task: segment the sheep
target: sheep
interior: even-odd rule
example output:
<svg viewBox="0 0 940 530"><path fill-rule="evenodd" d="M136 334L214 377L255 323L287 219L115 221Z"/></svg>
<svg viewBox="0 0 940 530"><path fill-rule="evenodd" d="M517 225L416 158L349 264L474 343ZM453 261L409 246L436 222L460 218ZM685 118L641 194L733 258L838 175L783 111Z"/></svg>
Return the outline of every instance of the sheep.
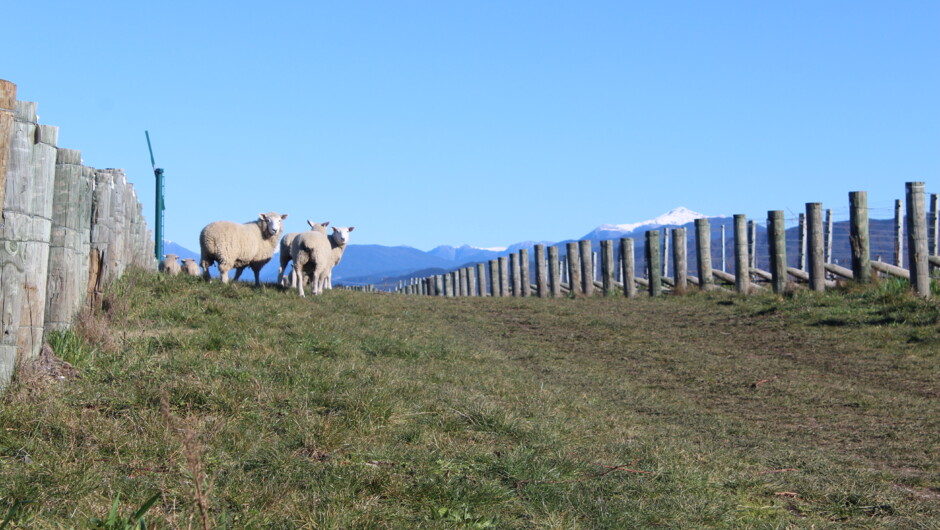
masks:
<svg viewBox="0 0 940 530"><path fill-rule="evenodd" d="M159 271L170 275L171 276L177 276L180 272L180 265L178 262L178 256L174 254L165 254L163 260L158 264Z"/></svg>
<svg viewBox="0 0 940 530"><path fill-rule="evenodd" d="M280 265L278 272L278 285L284 285L284 273L288 264L291 260L291 242L300 233L289 233L284 235L280 241L279 254ZM329 221L321 223L314 223L308 220L307 222L313 231L316 231L327 235L327 228ZM290 276L290 286L293 287L293 272Z"/></svg>
<svg viewBox="0 0 940 530"><path fill-rule="evenodd" d="M229 283L228 272L233 268L237 269L233 280L237 281L245 268L250 267L254 273L256 286L261 287L259 275L261 269L271 258L278 243L278 237L282 231L282 222L289 215L270 212L259 214L258 220L241 224L228 221L217 221L209 224L200 232L201 264L204 279L208 282L210 278L209 268L213 263L218 262L219 273L223 283Z"/></svg>
<svg viewBox="0 0 940 530"><path fill-rule="evenodd" d="M186 258L182 260L182 267L181 271L184 275L193 276L197 277L201 275L200 269L194 258Z"/></svg>
<svg viewBox="0 0 940 530"><path fill-rule="evenodd" d="M296 285L299 296L304 297L305 295L303 286L305 275L309 275L313 285L312 290L314 295L321 294L333 267L338 261L348 241L348 232L355 228L334 227L332 235L328 236L320 232L308 231L297 235L291 244L291 252L296 278ZM335 249L340 249L337 255Z"/></svg>
<svg viewBox="0 0 940 530"><path fill-rule="evenodd" d="M349 232L353 231L355 227L350 227L346 228L340 227L333 227L334 232L331 241L333 258L333 262L326 274L324 289L332 289L332 270L341 260L347 244L349 240Z"/></svg>

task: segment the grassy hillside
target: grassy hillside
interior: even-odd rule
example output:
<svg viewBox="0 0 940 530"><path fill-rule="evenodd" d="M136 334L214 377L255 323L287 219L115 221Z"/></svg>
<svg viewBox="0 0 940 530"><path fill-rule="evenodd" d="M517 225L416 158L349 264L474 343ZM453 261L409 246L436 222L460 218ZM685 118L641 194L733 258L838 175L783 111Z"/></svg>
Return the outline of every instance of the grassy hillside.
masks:
<svg viewBox="0 0 940 530"><path fill-rule="evenodd" d="M101 312L83 317L76 331L56 336L52 347L79 370L81 378L42 383L41 372L23 371L0 404L0 519L14 506L10 527L121 527L139 510L150 528L204 527L335 528L464 528L825 527L830 526L924 528L940 527L940 304L911 299L896 282L839 294L741 297L717 294L651 299L447 299L337 291L312 299L281 291L132 273L111 290Z"/></svg>

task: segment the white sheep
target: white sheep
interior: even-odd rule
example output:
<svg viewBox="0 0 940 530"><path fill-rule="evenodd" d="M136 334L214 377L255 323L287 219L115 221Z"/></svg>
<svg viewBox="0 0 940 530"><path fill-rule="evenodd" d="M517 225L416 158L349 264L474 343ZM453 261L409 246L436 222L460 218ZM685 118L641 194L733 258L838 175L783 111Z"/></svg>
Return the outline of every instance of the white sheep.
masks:
<svg viewBox="0 0 940 530"><path fill-rule="evenodd" d="M288 264L292 260L291 253L291 242L300 233L288 233L283 236L280 241L279 254L279 258L280 264L278 272L278 285L285 285L284 280L284 274ZM317 223L307 220L308 225L311 227L311 230L327 234L327 228L329 221L321 223ZM294 278L293 273L290 276L290 286L294 287Z"/></svg>
<svg viewBox="0 0 940 530"><path fill-rule="evenodd" d="M228 272L233 268L237 269L233 280L238 280L245 267L249 267L254 271L256 287L261 285L259 275L261 268L271 259L278 244L278 237L282 231L282 220L287 218L287 214L282 215L274 212L259 215L258 220L242 224L228 221L217 221L209 224L200 232L201 264L205 281L210 281L209 267L217 261L222 283L228 283Z"/></svg>
<svg viewBox="0 0 940 530"><path fill-rule="evenodd" d="M334 232L331 239L333 262L326 274L324 289L332 289L332 270L341 260L347 244L349 240L349 232L353 231L355 227L333 227Z"/></svg>
<svg viewBox="0 0 940 530"><path fill-rule="evenodd" d="M170 275L171 276L177 276L180 272L180 265L178 262L178 256L174 254L165 254L163 260L158 264L159 271Z"/></svg>
<svg viewBox="0 0 940 530"><path fill-rule="evenodd" d="M349 238L349 232L355 228L333 227L333 234L328 236L320 232L308 231L297 235L291 244L291 252L296 280L296 285L299 296L305 297L304 289L305 277L309 277L313 286L312 291L314 295L321 294L331 274L331 270L341 257Z"/></svg>
<svg viewBox="0 0 940 530"><path fill-rule="evenodd" d="M197 277L201 275L200 269L194 258L186 258L182 260L182 266L181 271L184 275L193 276Z"/></svg>

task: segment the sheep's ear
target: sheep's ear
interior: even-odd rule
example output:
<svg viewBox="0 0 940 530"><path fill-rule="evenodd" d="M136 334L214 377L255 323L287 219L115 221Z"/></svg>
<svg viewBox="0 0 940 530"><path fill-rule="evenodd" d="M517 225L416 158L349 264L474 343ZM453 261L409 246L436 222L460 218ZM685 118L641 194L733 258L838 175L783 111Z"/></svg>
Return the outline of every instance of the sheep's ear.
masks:
<svg viewBox="0 0 940 530"><path fill-rule="evenodd" d="M326 227L331 223L328 221L321 223L324 227Z"/></svg>
<svg viewBox="0 0 940 530"><path fill-rule="evenodd" d="M349 233L350 232L354 230L355 228L356 227L352 226L348 228Z"/></svg>
<svg viewBox="0 0 940 530"><path fill-rule="evenodd" d="M288 214L285 214L281 215L281 217L282 220L287 218L288 216Z"/></svg>
<svg viewBox="0 0 940 530"><path fill-rule="evenodd" d="M309 220L306 221L311 228L315 228L315 223Z"/></svg>
<svg viewBox="0 0 940 530"><path fill-rule="evenodd" d="M262 213L259 213L259 219L262 220L267 220L266 214Z"/></svg>

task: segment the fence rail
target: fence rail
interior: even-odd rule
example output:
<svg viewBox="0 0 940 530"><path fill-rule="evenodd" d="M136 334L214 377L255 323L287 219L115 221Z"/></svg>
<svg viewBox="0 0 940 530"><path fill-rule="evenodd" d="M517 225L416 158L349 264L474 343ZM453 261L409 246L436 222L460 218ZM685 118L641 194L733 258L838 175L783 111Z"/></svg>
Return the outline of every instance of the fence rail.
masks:
<svg viewBox="0 0 940 530"><path fill-rule="evenodd" d="M80 151L58 147L58 127L38 124L36 103L15 100L16 85L0 79L0 203L2 210L0 221L0 378L0 391L8 384L18 364L38 355L46 332L67 329L84 306L96 303L107 283L121 276L128 266L154 268L153 243L134 190L121 169L96 169L82 165Z"/></svg>
<svg viewBox="0 0 940 530"><path fill-rule="evenodd" d="M930 296L931 270L940 268L940 219L937 194L931 195L928 211L924 182L908 182L906 186L905 211L896 200L893 234L893 259L891 264L871 257L872 240L867 191L849 192L849 219L847 233L840 234L851 250L851 269L833 262L834 232L832 210L824 210L821 203L807 203L805 212L799 214L796 245L788 245L784 214L782 210L768 211L764 237L757 232L757 224L743 215L733 215L732 263L726 264L725 223L720 226L721 269L713 268L712 230L709 219L696 219L694 225L695 265L690 267L688 255L689 243L685 228L646 230L643 242L643 277L635 275L635 241L631 238L620 238L618 252L615 240L599 241L599 257L593 252L591 240L566 242L562 256L558 246L535 245L531 250L523 249L508 256L510 267L504 266L507 256L465 267L445 274L402 281L396 290L406 294L433 296L520 296L557 297L571 294L589 296L597 289L606 296L617 292L629 298L644 292L650 296L661 296L664 292L685 290L692 286L705 290L725 288L744 294L770 289L778 294L801 284L816 292L834 287L840 279L867 283L877 276L891 276L910 279L915 295L926 298ZM447 288L475 270L477 289L455 291ZM796 251L796 267L788 264L788 246ZM767 270L762 269L761 248L766 248ZM530 270L534 270L534 281L530 281ZM885 248L884 241L879 241L879 248Z"/></svg>

